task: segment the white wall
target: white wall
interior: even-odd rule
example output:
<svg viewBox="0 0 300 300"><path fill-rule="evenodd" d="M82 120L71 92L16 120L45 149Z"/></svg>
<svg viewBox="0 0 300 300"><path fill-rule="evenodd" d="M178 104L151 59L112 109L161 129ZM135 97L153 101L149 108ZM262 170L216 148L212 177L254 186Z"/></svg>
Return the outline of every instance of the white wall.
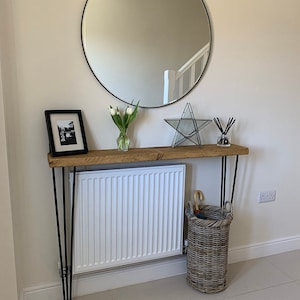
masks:
<svg viewBox="0 0 300 300"><path fill-rule="evenodd" d="M5 35L4 29L7 16L6 13L6 7L0 0L0 192L0 245L1 243L0 252L0 299L5 299L16 300L18 295L17 290L17 283L16 268L12 217L11 196L9 182L9 173L7 155L7 145L6 126L4 110L4 94L2 73L4 68L1 62L6 58L8 58L6 50L4 50L4 44L3 39Z"/></svg>
<svg viewBox="0 0 300 300"><path fill-rule="evenodd" d="M16 272L15 257L13 235L12 213L11 208L11 200L9 186L9 175L7 155L6 135L3 94L2 81L2 72L1 61L4 56L1 38L0 41L0 142L0 189L1 193L0 200L0 239L1 243L0 260L0 299L17 299L17 283ZM3 23L0 21L0 37L3 37ZM0 20L2 21L4 18L3 10L0 10Z"/></svg>
<svg viewBox="0 0 300 300"><path fill-rule="evenodd" d="M300 239L299 219L300 203L298 196L300 192L298 151L300 144L298 136L300 104L299 99L300 58L299 17L300 1L288 0L283 4L280 0L250 1L230 0L224 1L208 0L207 4L212 18L214 38L212 58L206 74L198 86L183 100L165 108L141 111L130 132L137 147L171 145L173 130L163 121L164 117L179 117L186 103L191 102L196 116L203 118L218 116L222 118L237 117L233 132L233 142L248 146L250 150L249 157L241 157L235 204L235 218L231 228L230 249L236 249L281 240ZM50 169L47 164L46 157L48 141L43 113L45 109L79 109L83 111L89 149L114 148L117 131L107 112L108 105L121 105L104 90L93 77L85 61L80 42L80 22L85 0L18 1L14 0L2 0L1 6L11 3L11 24L6 29L8 34L4 40L7 57L4 70L3 81L7 90L4 94L5 114L7 121L9 168L11 176L11 192L19 288L51 283L59 280L56 268L58 256ZM215 180L204 178L218 166L209 160L194 162L190 188L203 188L209 197L216 184ZM271 189L278 191L275 203L257 204L258 192ZM214 142L217 131L211 126L206 142ZM4 138L1 134L1 145Z"/></svg>
<svg viewBox="0 0 300 300"><path fill-rule="evenodd" d="M0 299L10 299L12 300L17 299L17 287L15 263L13 236L12 217L10 197L9 187L8 172L6 141L4 114L2 91L2 87L1 72L0 73L0 142L0 183L1 196L0 207L0 236L1 244L0 267Z"/></svg>

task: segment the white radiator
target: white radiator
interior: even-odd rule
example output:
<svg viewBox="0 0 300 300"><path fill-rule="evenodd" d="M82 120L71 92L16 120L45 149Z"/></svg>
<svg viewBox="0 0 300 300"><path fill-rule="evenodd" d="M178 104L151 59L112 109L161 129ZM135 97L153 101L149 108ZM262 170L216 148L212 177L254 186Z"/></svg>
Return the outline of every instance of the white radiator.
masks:
<svg viewBox="0 0 300 300"><path fill-rule="evenodd" d="M99 171L76 172L76 198L74 226L74 251L73 270L74 274L98 270L182 254L185 176L185 165L167 165L169 166L133 168Z"/></svg>

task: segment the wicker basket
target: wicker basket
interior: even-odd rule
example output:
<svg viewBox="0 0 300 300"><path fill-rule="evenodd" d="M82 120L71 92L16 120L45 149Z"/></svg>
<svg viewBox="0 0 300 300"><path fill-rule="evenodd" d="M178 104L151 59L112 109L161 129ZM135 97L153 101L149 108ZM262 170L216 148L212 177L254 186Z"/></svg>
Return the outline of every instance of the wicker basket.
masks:
<svg viewBox="0 0 300 300"><path fill-rule="evenodd" d="M200 219L193 216L193 211L187 209L186 214L188 218L188 237L187 260L187 280L190 285L197 290L204 293L216 293L225 289L226 287L228 256L228 244L230 224L232 220L232 213L226 210L216 206L205 205L201 207L201 213L208 219Z"/></svg>

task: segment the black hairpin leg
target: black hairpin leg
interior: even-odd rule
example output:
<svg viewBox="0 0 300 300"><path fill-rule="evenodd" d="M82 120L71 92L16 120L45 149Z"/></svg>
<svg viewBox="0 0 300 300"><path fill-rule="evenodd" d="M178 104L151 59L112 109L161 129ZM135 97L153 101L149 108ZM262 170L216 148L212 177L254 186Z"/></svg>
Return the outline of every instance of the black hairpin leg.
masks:
<svg viewBox="0 0 300 300"><path fill-rule="evenodd" d="M220 207L224 208L226 201L226 184L227 164L227 156L222 156L221 169L221 182L220 201ZM233 201L235 188L237 173L238 164L238 160L239 156L238 155L236 156L235 167L233 177L233 182L232 187L231 198L230 202L232 205Z"/></svg>
<svg viewBox="0 0 300 300"><path fill-rule="evenodd" d="M226 184L227 162L227 158L226 156L222 156L221 173L221 184L220 201L220 207L224 207L225 202L226 190Z"/></svg>
<svg viewBox="0 0 300 300"><path fill-rule="evenodd" d="M59 213L57 196L56 183L55 173L55 169L53 167L52 170L52 175L53 183L54 195L55 207L56 217L57 233L59 249L60 268L62 270L64 270L64 265L62 253L62 246L60 230ZM66 293L65 280L63 274L63 272L61 272L62 287L63 295L63 299L66 300Z"/></svg>
<svg viewBox="0 0 300 300"><path fill-rule="evenodd" d="M56 169L52 168L52 173L54 196L56 217L57 233L59 249L60 271L61 280L62 284L63 300L72 300L72 275L73 247L73 237L74 229L73 231L74 219L75 195L75 177L76 167L74 167L73 172L72 196L71 219L69 229L68 222L67 210L66 199L66 194L65 171L63 167L62 170L62 210L62 217L63 219L61 223L61 218L59 212L59 208L58 201L56 183L55 170Z"/></svg>
<svg viewBox="0 0 300 300"><path fill-rule="evenodd" d="M73 249L74 231L74 221L75 203L75 192L76 174L76 167L74 167L73 170L73 174L72 195L72 199L71 218L71 226L70 233L71 231L70 238L70 299L72 299L72 289L73 271Z"/></svg>
<svg viewBox="0 0 300 300"><path fill-rule="evenodd" d="M231 200L231 205L233 202L235 187L236 179L237 175L238 163L239 155L236 156L235 167L233 181L232 189Z"/></svg>
<svg viewBox="0 0 300 300"><path fill-rule="evenodd" d="M65 171L63 167L62 169L62 187L63 193L62 191L63 205L63 229L64 249L64 259L65 263L63 271L63 277L65 281L65 285L66 295L67 299L69 299L69 293L68 274L69 273L68 266L68 253L67 224L67 220L66 203L66 199L65 180Z"/></svg>

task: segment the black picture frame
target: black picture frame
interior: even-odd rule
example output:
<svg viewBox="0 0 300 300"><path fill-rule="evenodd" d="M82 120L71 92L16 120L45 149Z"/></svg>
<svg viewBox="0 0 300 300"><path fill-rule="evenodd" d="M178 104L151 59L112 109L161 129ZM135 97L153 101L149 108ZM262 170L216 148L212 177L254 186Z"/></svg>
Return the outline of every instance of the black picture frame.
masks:
<svg viewBox="0 0 300 300"><path fill-rule="evenodd" d="M45 116L49 140L49 151L52 156L62 156L78 154L84 154L88 152L88 150L84 128L81 110L45 110Z"/></svg>

